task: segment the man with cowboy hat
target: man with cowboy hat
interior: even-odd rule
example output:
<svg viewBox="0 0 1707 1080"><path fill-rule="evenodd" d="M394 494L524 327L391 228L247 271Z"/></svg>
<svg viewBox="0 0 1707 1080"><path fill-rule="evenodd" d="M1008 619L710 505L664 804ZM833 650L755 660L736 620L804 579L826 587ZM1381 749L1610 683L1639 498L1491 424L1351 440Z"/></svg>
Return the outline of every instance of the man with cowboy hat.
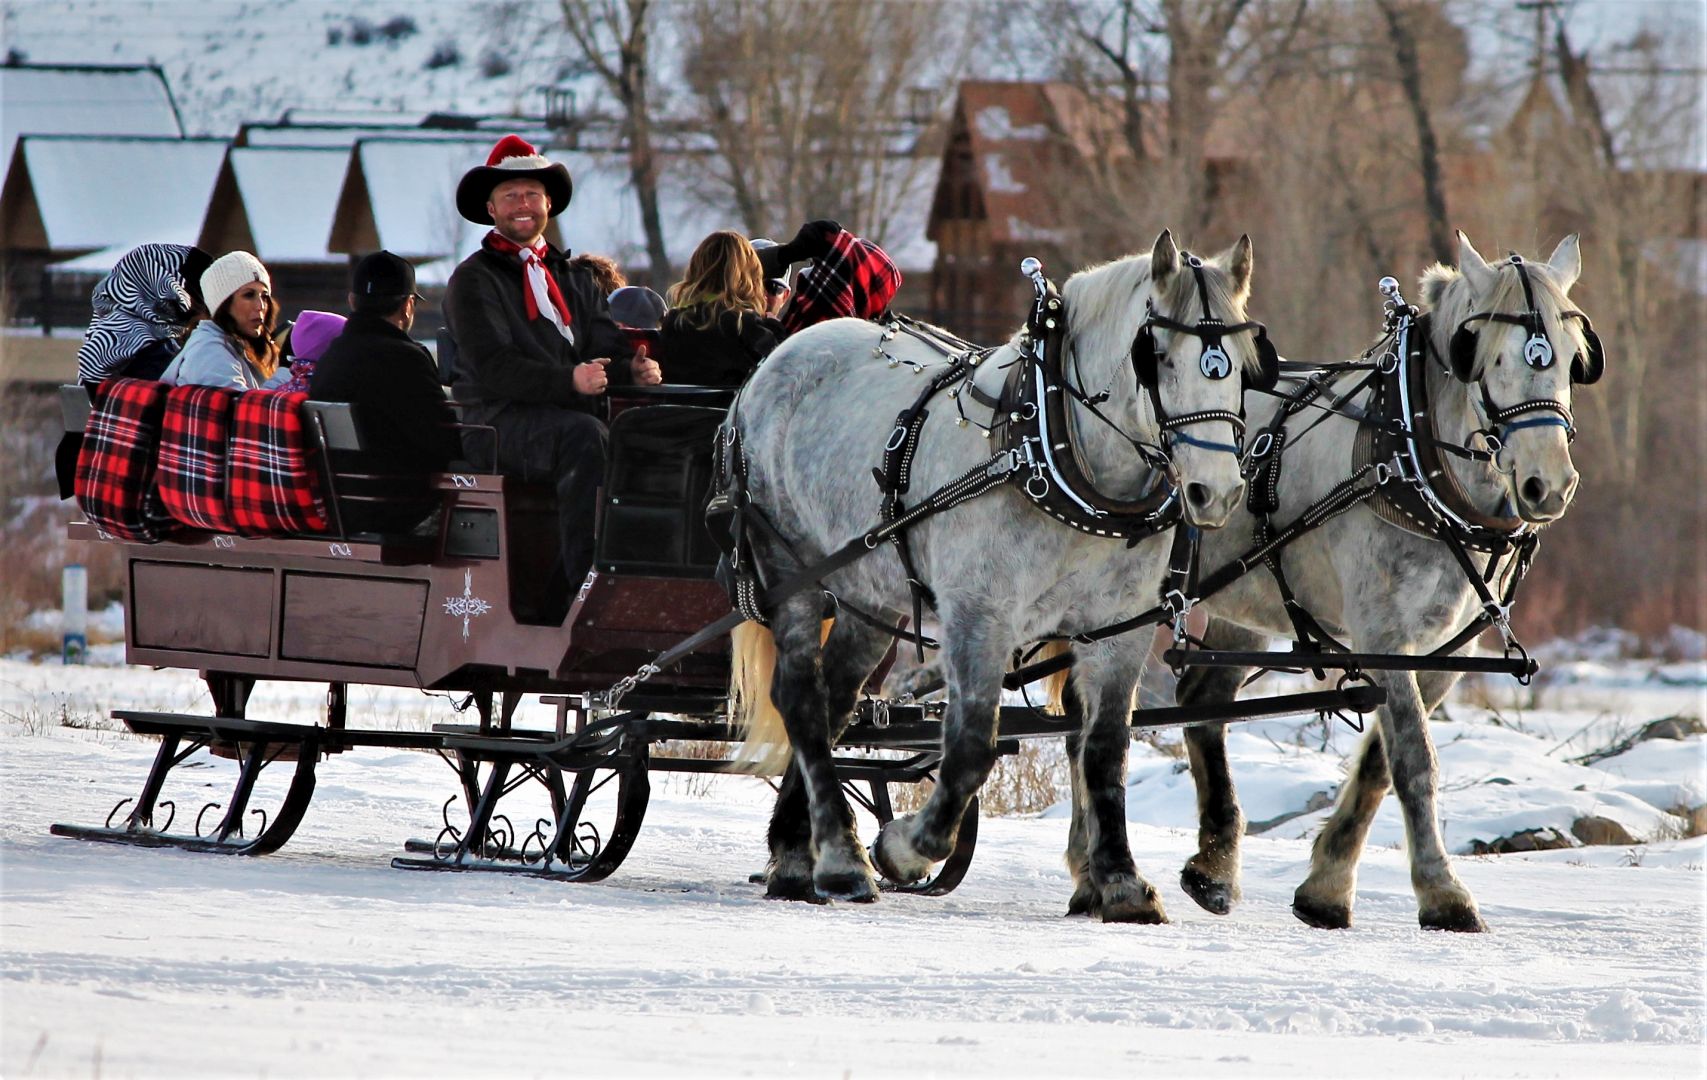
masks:
<svg viewBox="0 0 1707 1080"><path fill-rule="evenodd" d="M544 240L547 223L569 206L572 178L562 163L552 163L519 136L507 135L496 144L486 163L465 173L456 191L457 210L471 222L494 225L479 250L463 261L450 277L444 310L458 351L455 397L464 404L466 421L498 430L498 471L529 481L552 483L556 488L562 563L571 588L578 587L591 563L596 496L605 472L607 431L598 417L608 385L660 383L659 365L642 355L635 355L588 271L571 267L567 255Z"/></svg>

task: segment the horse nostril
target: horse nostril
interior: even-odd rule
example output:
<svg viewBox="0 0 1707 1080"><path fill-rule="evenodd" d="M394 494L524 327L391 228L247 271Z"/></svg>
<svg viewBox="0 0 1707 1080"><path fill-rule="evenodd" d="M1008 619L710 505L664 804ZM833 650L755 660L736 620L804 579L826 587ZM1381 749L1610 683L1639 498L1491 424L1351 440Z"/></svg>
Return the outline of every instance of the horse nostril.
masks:
<svg viewBox="0 0 1707 1080"><path fill-rule="evenodd" d="M1531 477L1524 481L1521 487L1521 493L1525 501L1531 505L1539 505L1547 495L1547 485L1538 477Z"/></svg>
<svg viewBox="0 0 1707 1080"><path fill-rule="evenodd" d="M1211 500L1209 489L1203 484L1194 482L1185 485L1185 496L1187 501L1193 508L1200 509L1205 508Z"/></svg>

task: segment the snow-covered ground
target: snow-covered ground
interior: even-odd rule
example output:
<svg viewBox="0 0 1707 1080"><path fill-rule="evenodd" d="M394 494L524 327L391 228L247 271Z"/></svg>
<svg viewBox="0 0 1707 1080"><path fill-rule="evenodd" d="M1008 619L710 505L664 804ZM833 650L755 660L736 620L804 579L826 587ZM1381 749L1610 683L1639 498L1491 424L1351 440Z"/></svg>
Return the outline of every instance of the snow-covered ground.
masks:
<svg viewBox="0 0 1707 1080"><path fill-rule="evenodd" d="M746 875L761 865L769 790L755 779L656 777L649 818L627 863L606 883L579 885L479 875L411 874L388 867L404 838L434 833L452 776L432 755L362 750L323 763L315 801L293 842L273 857L241 859L80 843L48 835L50 822L98 823L118 800L134 794L155 744L110 730L110 708L207 709L190 673L0 662L0 1075L19 1076L805 1075L1575 1076L1702 1076L1705 837L1455 860L1493 932L1466 937L1419 931L1393 801L1382 809L1361 869L1355 929L1334 934L1305 928L1287 910L1322 812L1303 813L1246 841L1244 903L1220 919L1195 908L1175 883L1193 843L1191 787L1167 753L1135 745L1128 816L1139 867L1161 888L1173 925L1141 929L1060 918L1071 886L1059 859L1067 825L1059 808L1031 817L985 819L972 872L949 897L888 896L873 906L768 903ZM1537 694L1498 686L1462 694L1434 729L1443 767L1442 812L1451 846L1597 814L1646 837L1678 835L1665 811L1707 804L1707 740L1654 740L1586 766L1568 762L1668 715L1702 716L1702 665L1572 664ZM1252 821L1292 815L1340 781L1339 762L1356 737L1302 721L1270 721L1234 731L1235 770ZM453 717L447 700L398 690L354 690L354 720L413 727ZM308 719L316 709L314 688L262 684L250 708L257 717ZM180 788L180 815L221 796L232 763L200 757L208 794Z"/></svg>

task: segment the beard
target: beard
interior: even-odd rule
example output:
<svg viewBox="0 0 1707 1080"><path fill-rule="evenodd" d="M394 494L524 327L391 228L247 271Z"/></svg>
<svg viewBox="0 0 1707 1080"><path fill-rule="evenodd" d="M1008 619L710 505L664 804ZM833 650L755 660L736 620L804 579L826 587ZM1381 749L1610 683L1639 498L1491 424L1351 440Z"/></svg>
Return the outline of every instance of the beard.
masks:
<svg viewBox="0 0 1707 1080"><path fill-rule="evenodd" d="M494 217L495 227L502 236L524 247L533 245L542 237L549 219L549 214L542 212L529 224L518 225L513 223L512 219L504 217Z"/></svg>

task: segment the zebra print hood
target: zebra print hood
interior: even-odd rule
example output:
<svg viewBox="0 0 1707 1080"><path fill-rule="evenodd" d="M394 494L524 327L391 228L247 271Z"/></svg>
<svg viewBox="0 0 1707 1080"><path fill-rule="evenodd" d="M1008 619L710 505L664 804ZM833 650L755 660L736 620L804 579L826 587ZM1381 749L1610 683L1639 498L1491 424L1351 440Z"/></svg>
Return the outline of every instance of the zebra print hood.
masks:
<svg viewBox="0 0 1707 1080"><path fill-rule="evenodd" d="M77 355L79 382L94 385L118 372L131 357L151 343L168 338L187 325L197 302L194 278L211 262L207 254L192 246L170 244L144 244L125 254L91 292L92 318Z"/></svg>

